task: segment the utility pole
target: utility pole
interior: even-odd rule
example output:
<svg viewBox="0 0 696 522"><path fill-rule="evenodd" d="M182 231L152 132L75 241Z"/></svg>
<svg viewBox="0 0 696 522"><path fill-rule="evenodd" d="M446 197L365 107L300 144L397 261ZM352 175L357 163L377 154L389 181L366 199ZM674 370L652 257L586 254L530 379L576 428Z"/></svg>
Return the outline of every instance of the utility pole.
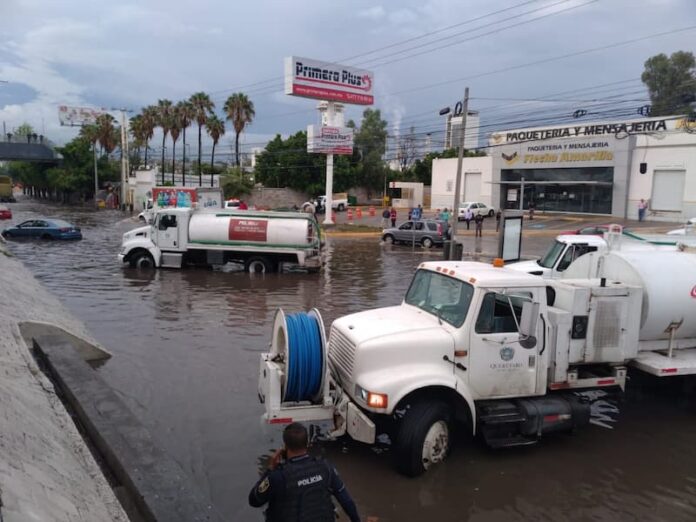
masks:
<svg viewBox="0 0 696 522"><path fill-rule="evenodd" d="M332 208L333 200L332 202L333 184L333 166L334 154L327 154L326 159L326 180L325 203L325 214L324 225L333 225L332 216ZM335 108L334 101L328 101L326 110L327 116L327 126L334 126Z"/></svg>
<svg viewBox="0 0 696 522"><path fill-rule="evenodd" d="M457 226L459 219L459 208L463 194L460 197L463 159L465 141L466 125L468 109L469 90L466 86L464 94L462 113L462 121L460 135L456 178L455 185L455 191L453 211L454 220L453 221L449 257L450 260L455 260L457 248L456 247L457 243L456 240Z"/></svg>

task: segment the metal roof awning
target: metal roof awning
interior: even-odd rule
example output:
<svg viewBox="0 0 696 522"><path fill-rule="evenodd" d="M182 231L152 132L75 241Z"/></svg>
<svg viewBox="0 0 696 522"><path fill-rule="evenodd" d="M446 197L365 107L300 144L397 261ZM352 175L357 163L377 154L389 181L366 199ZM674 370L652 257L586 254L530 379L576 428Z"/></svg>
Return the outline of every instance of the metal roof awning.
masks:
<svg viewBox="0 0 696 522"><path fill-rule="evenodd" d="M515 181L510 181L490 182L488 183L502 185L504 184L509 185L520 185L524 184L525 186L530 185L583 185L606 186L612 187L614 182L602 181L545 181L517 180Z"/></svg>

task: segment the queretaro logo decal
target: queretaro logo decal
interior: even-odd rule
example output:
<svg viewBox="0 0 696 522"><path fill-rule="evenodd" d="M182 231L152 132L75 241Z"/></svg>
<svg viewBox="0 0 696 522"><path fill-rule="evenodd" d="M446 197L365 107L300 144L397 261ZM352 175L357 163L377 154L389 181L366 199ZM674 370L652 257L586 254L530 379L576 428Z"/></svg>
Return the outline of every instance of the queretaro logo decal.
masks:
<svg viewBox="0 0 696 522"><path fill-rule="evenodd" d="M514 153L509 155L504 153L501 153L502 158L509 164L512 164L516 162L518 158L518 154L519 153L515 152Z"/></svg>
<svg viewBox="0 0 696 522"><path fill-rule="evenodd" d="M514 349L511 347L503 347L500 351L500 356L503 361L510 361L514 356Z"/></svg>

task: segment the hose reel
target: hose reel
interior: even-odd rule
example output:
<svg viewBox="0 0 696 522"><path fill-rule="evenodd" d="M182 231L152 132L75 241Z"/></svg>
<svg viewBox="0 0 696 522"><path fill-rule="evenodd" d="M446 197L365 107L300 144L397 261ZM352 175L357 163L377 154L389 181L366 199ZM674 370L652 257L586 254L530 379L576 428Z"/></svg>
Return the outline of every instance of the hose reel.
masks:
<svg viewBox="0 0 696 522"><path fill-rule="evenodd" d="M318 310L314 309L306 313L285 314L282 309L278 309L274 321L271 350L274 360L284 362L285 366L284 377L282 381L282 402L320 402L326 376L327 361L325 332L322 318Z"/></svg>

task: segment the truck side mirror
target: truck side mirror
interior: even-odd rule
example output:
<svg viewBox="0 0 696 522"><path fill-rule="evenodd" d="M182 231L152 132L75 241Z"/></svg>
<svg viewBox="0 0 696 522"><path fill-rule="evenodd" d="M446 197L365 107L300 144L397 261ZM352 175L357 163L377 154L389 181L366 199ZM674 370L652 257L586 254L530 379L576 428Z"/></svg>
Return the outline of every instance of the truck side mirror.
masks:
<svg viewBox="0 0 696 522"><path fill-rule="evenodd" d="M537 342L535 335L536 334L537 320L539 313L539 303L528 301L523 302L521 318L519 324L520 332L520 345L524 348L532 348L536 346Z"/></svg>

